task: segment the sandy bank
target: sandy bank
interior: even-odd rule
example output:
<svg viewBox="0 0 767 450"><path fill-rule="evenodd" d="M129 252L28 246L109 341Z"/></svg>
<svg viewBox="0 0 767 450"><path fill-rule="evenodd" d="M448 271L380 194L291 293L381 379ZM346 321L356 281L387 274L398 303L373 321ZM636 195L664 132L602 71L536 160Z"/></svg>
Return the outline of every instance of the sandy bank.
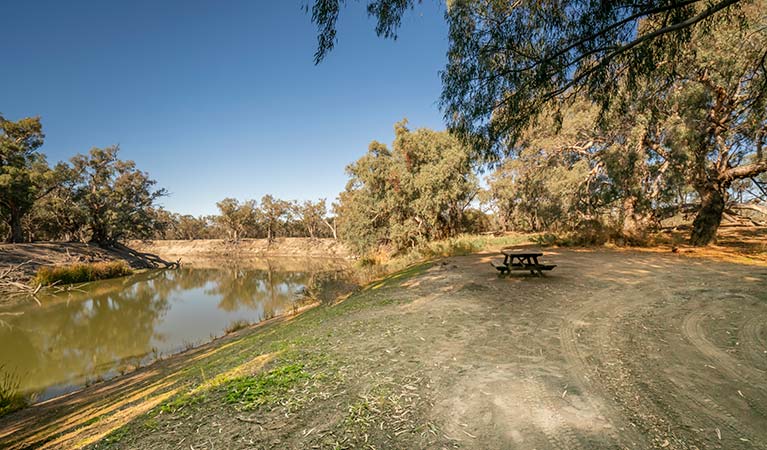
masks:
<svg viewBox="0 0 767 450"><path fill-rule="evenodd" d="M157 255L164 259L175 260L179 258L202 257L307 257L338 258L346 258L351 254L340 241L334 239L286 238L278 238L271 242L265 239L244 239L236 243L230 241L218 239L206 240L174 240L132 241L128 243L130 247L138 251Z"/></svg>

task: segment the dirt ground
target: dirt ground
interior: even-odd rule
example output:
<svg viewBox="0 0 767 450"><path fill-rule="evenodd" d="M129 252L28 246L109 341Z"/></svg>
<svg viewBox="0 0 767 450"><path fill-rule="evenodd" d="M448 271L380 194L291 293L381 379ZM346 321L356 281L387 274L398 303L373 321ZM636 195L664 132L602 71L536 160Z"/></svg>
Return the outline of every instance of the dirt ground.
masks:
<svg viewBox="0 0 767 450"><path fill-rule="evenodd" d="M368 287L337 305L315 307L295 317L276 320L84 391L23 410L0 420L0 447L165 449L308 448L435 448L586 449L597 448L736 449L767 448L767 264L734 262L669 252L547 249L545 259L559 265L545 278L517 275L498 277L488 263L496 257L491 253L457 257L409 269ZM238 388L244 384L261 388L255 398ZM288 369L298 371L295 378L274 378Z"/></svg>

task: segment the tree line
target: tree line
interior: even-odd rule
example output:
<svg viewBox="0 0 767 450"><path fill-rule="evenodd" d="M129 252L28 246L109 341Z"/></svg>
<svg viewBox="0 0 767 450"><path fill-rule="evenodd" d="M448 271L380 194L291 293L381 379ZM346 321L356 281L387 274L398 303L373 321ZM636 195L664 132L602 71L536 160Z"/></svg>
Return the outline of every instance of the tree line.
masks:
<svg viewBox="0 0 767 450"><path fill-rule="evenodd" d="M446 14L450 30L449 63L443 75L443 101L449 132L408 128L406 121L396 124L392 147L373 141L365 155L347 167L349 182L331 206L324 200L299 203L265 196L258 201L225 199L218 203L219 215L196 217L169 213L155 203L166 192L131 162L117 159L117 148L97 149L50 168L39 149L44 137L39 119L0 120L0 211L9 240L75 239L109 245L128 238L274 238L282 236L339 237L360 254L383 246L400 251L461 233L500 230L597 233L639 243L665 219L682 213L694 215L689 243L703 246L714 240L725 213L744 202L763 212L767 182L767 32L764 13L767 0L701 2L585 2L566 0L559 2L450 2ZM320 26L318 60L332 47L340 2L333 0L316 0L312 19ZM379 19L377 32L393 37L402 15L418 3L413 1L370 0L369 11ZM478 181L486 174L486 186Z"/></svg>
<svg viewBox="0 0 767 450"><path fill-rule="evenodd" d="M260 201L226 198L217 203L219 215L197 217L170 212L159 206L158 200L168 194L165 189L156 187L156 181L137 168L134 162L119 159L119 147L93 148L86 154L77 154L67 162L49 165L45 154L40 151L45 138L40 117L23 118L15 122L0 116L0 236L13 243L40 241L71 241L90 242L105 246L112 246L129 239L220 239L266 238L307 236L313 238L338 236L335 220L328 212L325 200L309 201L287 201L266 194Z"/></svg>
<svg viewBox="0 0 767 450"><path fill-rule="evenodd" d="M0 216L3 220L0 232L6 235L8 241L17 243L38 240L75 240L95 242L101 245L110 246L125 238L150 236L160 225L156 219L156 201L166 194L166 190L155 188L156 182L132 162L118 159L118 146L91 149L88 153L75 155L69 161L50 166L44 154L39 151L45 140L40 117L23 118L15 123L0 116Z"/></svg>

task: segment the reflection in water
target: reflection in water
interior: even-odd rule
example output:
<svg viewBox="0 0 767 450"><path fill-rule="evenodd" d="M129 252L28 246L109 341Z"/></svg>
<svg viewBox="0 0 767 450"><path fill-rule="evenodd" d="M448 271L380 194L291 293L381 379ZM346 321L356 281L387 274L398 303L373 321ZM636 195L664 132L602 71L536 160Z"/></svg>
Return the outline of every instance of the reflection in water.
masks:
<svg viewBox="0 0 767 450"><path fill-rule="evenodd" d="M183 268L172 271L153 271L121 279L96 282L88 285L83 290L42 298L43 307L27 304L9 311L24 313L4 320L8 325L0 327L0 363L20 373L23 391L39 394L41 400L81 387L88 378L113 376L131 363L145 362L158 354L172 353L222 334L227 325L236 320L255 322L287 312L299 297L298 292L328 266L304 265L305 271L274 270L271 265L261 263L258 270L227 265L216 268Z"/></svg>

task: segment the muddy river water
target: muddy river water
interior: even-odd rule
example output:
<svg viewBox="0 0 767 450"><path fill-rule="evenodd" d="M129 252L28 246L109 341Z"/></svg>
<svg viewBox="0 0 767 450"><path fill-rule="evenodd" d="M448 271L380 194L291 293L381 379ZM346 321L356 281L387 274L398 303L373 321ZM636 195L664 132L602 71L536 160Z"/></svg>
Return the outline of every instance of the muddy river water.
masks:
<svg viewBox="0 0 767 450"><path fill-rule="evenodd" d="M156 270L118 279L90 283L64 293L39 295L42 306L30 300L15 307L0 310L0 376L8 374L20 384L20 390L33 396L39 401L75 390L95 380L108 378L222 335L238 320L254 323L289 312L306 300L302 290L318 278L340 272L344 266L339 262L330 260L256 260L246 264L220 261L173 270Z"/></svg>

